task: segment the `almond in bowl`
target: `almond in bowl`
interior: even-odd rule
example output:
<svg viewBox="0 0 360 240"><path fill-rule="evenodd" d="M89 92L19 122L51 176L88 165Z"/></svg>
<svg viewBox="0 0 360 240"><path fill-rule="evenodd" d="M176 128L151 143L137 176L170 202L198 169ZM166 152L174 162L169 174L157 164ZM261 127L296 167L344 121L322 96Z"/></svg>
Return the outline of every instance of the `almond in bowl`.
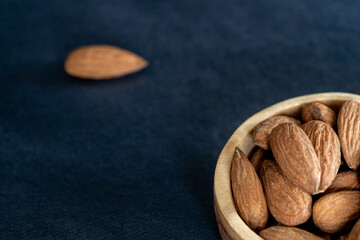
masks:
<svg viewBox="0 0 360 240"><path fill-rule="evenodd" d="M354 94L333 92L309 95L293 98L274 105L252 116L239 127L227 142L219 157L214 176L214 202L217 221L222 239L256 240L261 239L338 239L348 235L353 239L360 239L360 190L360 180L356 171L360 165L360 96Z"/></svg>

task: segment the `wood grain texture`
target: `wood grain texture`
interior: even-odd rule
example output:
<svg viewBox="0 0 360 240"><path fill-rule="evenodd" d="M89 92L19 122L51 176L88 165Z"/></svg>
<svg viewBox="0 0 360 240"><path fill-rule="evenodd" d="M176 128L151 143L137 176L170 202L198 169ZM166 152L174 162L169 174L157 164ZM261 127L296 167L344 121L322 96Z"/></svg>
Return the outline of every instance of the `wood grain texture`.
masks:
<svg viewBox="0 0 360 240"><path fill-rule="evenodd" d="M341 162L341 155L340 142L338 137L336 133L330 125L324 122L316 120L312 120L301 126L302 128L309 138L312 144L320 162L321 174L321 180L319 190L319 192L323 192L328 188L335 178L338 172Z"/></svg>
<svg viewBox="0 0 360 240"><path fill-rule="evenodd" d="M275 161L265 160L261 169L261 179L263 186L268 207L271 213L278 222L286 226L296 226L306 222L310 218L312 211L312 199L311 195L307 193L300 188L290 182L283 174Z"/></svg>
<svg viewBox="0 0 360 240"><path fill-rule="evenodd" d="M335 112L330 108L324 104L319 102L312 102L303 105L301 113L302 119L304 122L308 122L314 120L319 120L324 122L328 124L333 128L336 127L337 116Z"/></svg>
<svg viewBox="0 0 360 240"><path fill-rule="evenodd" d="M357 170L360 164L360 143L359 145L360 139L360 103L352 100L349 100L343 104L338 116L338 122L337 124L338 128L338 132L343 156L348 166L352 169Z"/></svg>
<svg viewBox="0 0 360 240"><path fill-rule="evenodd" d="M229 139L222 151L217 162L214 178L214 198L215 208L217 209L219 222L221 222L223 228L231 239L238 240L259 240L263 239L246 225L237 213L232 196L230 177L231 162L235 147L239 147L247 156L255 146L252 136L252 132L255 126L266 119L278 115L286 115L295 117L301 115L301 106L308 102L319 101L329 106L336 111L340 109L342 104L346 101L352 99L360 102L360 96L355 94L331 92L333 93L325 93L308 95L290 99L276 104L265 109L255 114L242 123Z"/></svg>
<svg viewBox="0 0 360 240"><path fill-rule="evenodd" d="M106 45L90 45L77 48L70 53L65 61L64 67L66 72L70 75L80 78L98 80L119 77L140 71L148 65L147 61L132 52L117 47Z"/></svg>
<svg viewBox="0 0 360 240"><path fill-rule="evenodd" d="M223 226L217 209L218 209L216 204L214 204L214 207L216 219L219 231L220 237L221 235L222 240L232 240L232 239L226 231Z"/></svg>

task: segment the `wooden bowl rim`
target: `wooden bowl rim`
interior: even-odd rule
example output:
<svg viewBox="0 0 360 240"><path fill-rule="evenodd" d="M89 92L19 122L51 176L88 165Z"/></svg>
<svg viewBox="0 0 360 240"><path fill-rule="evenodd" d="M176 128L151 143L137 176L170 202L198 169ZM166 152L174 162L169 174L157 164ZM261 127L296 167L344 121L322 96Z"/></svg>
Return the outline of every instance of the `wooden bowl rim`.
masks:
<svg viewBox="0 0 360 240"><path fill-rule="evenodd" d="M248 155L254 145L252 139L250 132L257 124L266 119L275 115L285 114L292 109L298 109L302 104L314 101L318 101L326 103L332 101L343 102L352 99L360 102L360 96L355 94L339 92L328 92L326 93L322 93L305 95L289 99L275 104L253 115L239 126L227 142L219 156L214 175L214 200L215 210L219 223L230 239L236 239L245 240L249 239L254 240L262 240L262 238L249 228L242 220L236 211L232 196L232 192L230 184L230 169L232 157L235 147L238 146ZM250 143L252 144L244 144L244 142Z"/></svg>

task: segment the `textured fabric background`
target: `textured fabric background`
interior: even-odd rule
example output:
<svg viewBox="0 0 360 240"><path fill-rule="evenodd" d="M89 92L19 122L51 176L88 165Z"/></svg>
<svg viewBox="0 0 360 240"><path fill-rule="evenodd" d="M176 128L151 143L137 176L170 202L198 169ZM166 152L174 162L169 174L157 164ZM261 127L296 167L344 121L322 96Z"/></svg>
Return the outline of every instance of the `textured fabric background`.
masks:
<svg viewBox="0 0 360 240"><path fill-rule="evenodd" d="M358 1L228 0L186 0L182 1L146 0L70 0L0 0L0 235L2 239L219 239L212 199L213 175L218 155L233 131L247 118L258 111L281 100L305 94L330 91L360 92L360 5ZM82 44L114 44L138 53L150 62L150 66L142 72L121 79L99 82L79 80L66 75L63 70L63 61L69 51Z"/></svg>

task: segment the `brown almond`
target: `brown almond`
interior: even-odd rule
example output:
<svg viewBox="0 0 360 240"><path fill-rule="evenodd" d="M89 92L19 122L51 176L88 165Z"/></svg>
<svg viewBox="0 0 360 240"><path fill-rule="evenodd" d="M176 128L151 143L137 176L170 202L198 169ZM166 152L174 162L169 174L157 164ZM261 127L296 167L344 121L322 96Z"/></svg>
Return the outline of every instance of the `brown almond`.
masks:
<svg viewBox="0 0 360 240"><path fill-rule="evenodd" d="M349 235L348 236L347 240L360 240L360 218L353 227Z"/></svg>
<svg viewBox="0 0 360 240"><path fill-rule="evenodd" d="M312 199L311 195L289 181L283 174L275 161L265 160L263 163L261 171L261 178L268 207L271 213L277 221L286 226L295 226L304 223L310 218L312 211Z"/></svg>
<svg viewBox="0 0 360 240"><path fill-rule="evenodd" d="M253 132L253 137L255 145L256 145L266 150L270 149L268 138L274 128L280 124L284 123L291 122L299 126L301 125L300 121L294 118L286 116L274 116L263 121L256 126Z"/></svg>
<svg viewBox="0 0 360 240"><path fill-rule="evenodd" d="M341 152L339 139L337 135L333 129L327 123L317 120L313 120L315 121L310 121L303 125L302 128L309 138L313 146L318 158L320 162L321 172L321 180L319 189L319 193L325 191L330 185L335 178L339 169L341 162Z"/></svg>
<svg viewBox="0 0 360 240"><path fill-rule="evenodd" d="M66 59L64 67L66 72L70 75L81 78L97 80L104 79L108 79L122 76L140 71L148 65L147 61L132 52L114 46L104 45L90 45L77 48L70 53Z"/></svg>
<svg viewBox="0 0 360 240"><path fill-rule="evenodd" d="M352 100L348 100L350 101L345 102L341 108L338 117L338 122L337 122L339 138L341 146L342 153L345 160L348 166L352 169L357 170L360 164L360 143L359 145L360 139L360 103Z"/></svg>
<svg viewBox="0 0 360 240"><path fill-rule="evenodd" d="M335 233L344 230L355 220L360 217L360 191L341 191L339 192L331 193L324 196L319 199L315 203L313 207L313 220L315 225L323 231L329 233Z"/></svg>
<svg viewBox="0 0 360 240"><path fill-rule="evenodd" d="M254 168L244 153L238 148L236 148L233 157L231 167L231 181L234 200L235 206L240 216L243 220L249 227L255 231L261 230L266 226L268 219L268 212L264 194L262 186L257 174Z"/></svg>
<svg viewBox="0 0 360 240"><path fill-rule="evenodd" d="M258 148L254 153L252 156L250 161L253 166L254 166L255 170L259 175L261 167L261 166L263 162L266 155L267 151L261 148Z"/></svg>
<svg viewBox="0 0 360 240"><path fill-rule="evenodd" d="M360 189L360 177L358 173L353 171L348 170L350 171L345 171L338 174L332 183L328 188L325 193L327 194L329 193L347 190L356 190Z"/></svg>
<svg viewBox="0 0 360 240"><path fill-rule="evenodd" d="M273 226L263 230L259 233L261 237L265 239L266 240L321 240L323 239L311 233L301 229L294 227L277 226Z"/></svg>
<svg viewBox="0 0 360 240"><path fill-rule="evenodd" d="M319 102L312 102L303 105L301 114L303 122L308 122L312 120L319 120L324 122L328 124L333 128L336 126L337 115L336 114L333 110L324 104Z"/></svg>
<svg viewBox="0 0 360 240"><path fill-rule="evenodd" d="M310 140L304 131L294 123L284 123L274 128L270 136L270 145L274 156L280 168L286 177L294 184L300 187L307 192L311 194L314 194L319 192L321 174L320 167L320 162Z"/></svg>

